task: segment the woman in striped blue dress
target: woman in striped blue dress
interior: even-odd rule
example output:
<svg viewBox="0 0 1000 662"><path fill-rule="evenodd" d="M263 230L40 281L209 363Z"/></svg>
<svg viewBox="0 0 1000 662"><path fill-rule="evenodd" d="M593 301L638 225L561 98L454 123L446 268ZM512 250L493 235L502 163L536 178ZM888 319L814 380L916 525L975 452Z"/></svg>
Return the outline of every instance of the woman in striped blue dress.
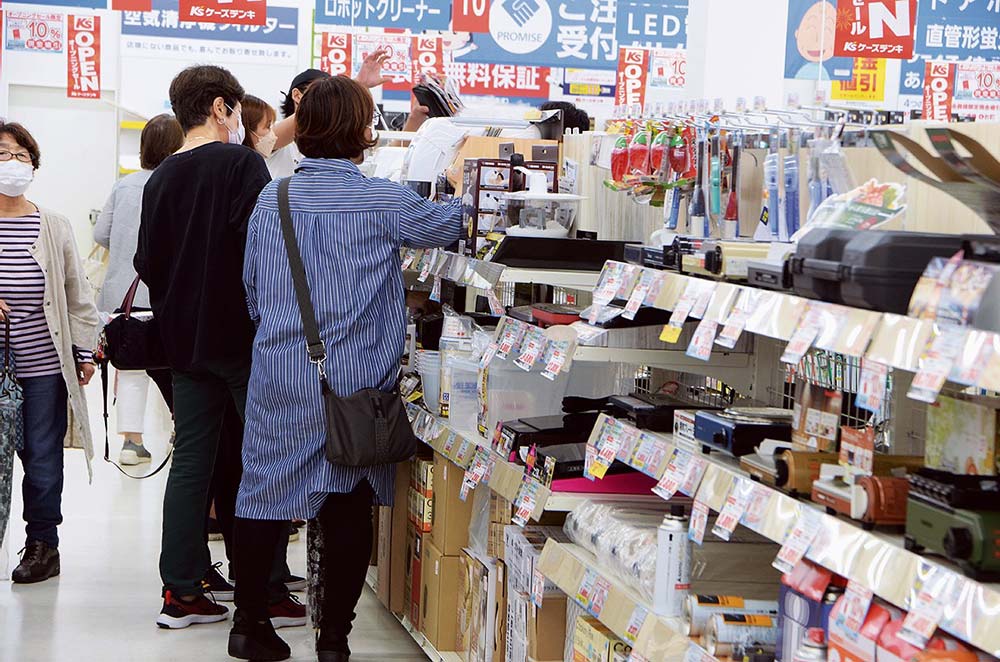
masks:
<svg viewBox="0 0 1000 662"><path fill-rule="evenodd" d="M230 641L230 654L241 659L283 660L290 651L270 627L266 611L266 584L273 544L290 518L314 518L328 538L320 565L328 570L314 621L320 630L317 649L321 662L347 662L350 654L347 641L372 549L372 504L392 504L395 466L385 465L361 468L331 465L324 456L325 422L316 367L310 363L280 226L276 181L264 188L249 223L243 276L250 312L258 326L254 344L243 450L244 473L237 504L236 543L236 615ZM343 397L365 388L393 388L405 344L405 296L399 257L400 247L444 247L458 240L461 229L461 204L435 205L395 182L364 177L358 168L365 149L372 147L373 100L366 89L344 76L314 81L302 99L296 114L296 142L304 157L290 183L291 214L328 360L327 369L334 393Z"/></svg>

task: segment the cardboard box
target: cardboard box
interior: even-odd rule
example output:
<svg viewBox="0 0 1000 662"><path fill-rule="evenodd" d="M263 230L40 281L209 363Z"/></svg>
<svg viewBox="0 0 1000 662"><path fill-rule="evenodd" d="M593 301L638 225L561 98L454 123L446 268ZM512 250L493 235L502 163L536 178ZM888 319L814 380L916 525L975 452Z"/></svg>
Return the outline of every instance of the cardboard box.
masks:
<svg viewBox="0 0 1000 662"><path fill-rule="evenodd" d="M404 465L397 468L395 483L394 505L392 509L389 557L389 610L400 617L409 611L409 603L406 597L407 592L406 583L409 563L408 548L409 532L406 502L409 486L409 467ZM380 583L384 576L380 566L379 573Z"/></svg>
<svg viewBox="0 0 1000 662"><path fill-rule="evenodd" d="M410 520L418 531L422 533L429 533L432 529L434 513L434 499L423 494L411 486L408 491L409 509L409 514Z"/></svg>
<svg viewBox="0 0 1000 662"><path fill-rule="evenodd" d="M530 525L523 528L510 525L504 528L504 562L507 568L509 592L531 593L534 569L547 539L551 537L560 542L569 542L561 527L548 527L536 525ZM545 583L544 597L562 594L555 584L547 579Z"/></svg>
<svg viewBox="0 0 1000 662"><path fill-rule="evenodd" d="M466 551L463 555L462 567L464 575L461 583L464 590L459 609L459 623L463 632L460 638L463 645L460 649L464 654L465 662L493 662L498 659L497 620L499 595L497 589L498 577L503 575L502 566L494 559L479 558ZM502 656L504 649L501 645L499 651Z"/></svg>
<svg viewBox="0 0 1000 662"><path fill-rule="evenodd" d="M589 616L582 616L577 619L574 633L573 662L614 662L615 655L622 653L627 654L631 652L631 647L620 639L597 619Z"/></svg>
<svg viewBox="0 0 1000 662"><path fill-rule="evenodd" d="M541 609L536 607L529 600L527 612L527 651L528 657L538 660L559 660L563 658L567 635L566 618L567 600L565 596L559 597L552 597L546 596L543 600Z"/></svg>
<svg viewBox="0 0 1000 662"><path fill-rule="evenodd" d="M512 517L512 504L504 498L491 491L490 494L490 522L506 525L511 523Z"/></svg>
<svg viewBox="0 0 1000 662"><path fill-rule="evenodd" d="M998 437L998 401L994 399L977 399L973 401L940 396L937 403L927 407L925 462L927 467L961 474L994 475L998 473L997 453Z"/></svg>
<svg viewBox="0 0 1000 662"><path fill-rule="evenodd" d="M845 608L846 596L842 596L832 610L828 624L828 644L831 658L846 662L875 662L877 643L881 632L892 618L892 614L885 604L878 600L873 601L860 629L856 630L850 628L844 620L838 617Z"/></svg>
<svg viewBox="0 0 1000 662"><path fill-rule="evenodd" d="M809 628L818 627L826 628L834 603L825 600L828 590L833 586L837 586L841 590L846 587L846 580L828 570L803 559L792 571L782 576L779 592L779 619L782 624L778 631L776 658L791 660L804 639Z"/></svg>
<svg viewBox="0 0 1000 662"><path fill-rule="evenodd" d="M431 645L439 651L457 651L458 613L458 588L460 580L461 562L459 557L445 555L431 542L424 542L421 564L421 630Z"/></svg>
<svg viewBox="0 0 1000 662"><path fill-rule="evenodd" d="M462 501L460 497L461 486L464 478L464 472L441 455L435 452L434 468L435 498L431 539L435 546L448 556L458 556L468 544L469 528L473 510L473 499Z"/></svg>
<svg viewBox="0 0 1000 662"><path fill-rule="evenodd" d="M489 534L487 544L487 555L502 560L505 558L505 524L491 522L489 525Z"/></svg>
<svg viewBox="0 0 1000 662"><path fill-rule="evenodd" d="M391 574L390 559L392 528L392 507L381 506L374 509L377 525L375 532L376 542L373 554L376 558L375 564L378 570L376 593L378 600L384 607L388 608L390 599Z"/></svg>
<svg viewBox="0 0 1000 662"><path fill-rule="evenodd" d="M414 628L421 629L422 621L421 605L422 587L422 576L421 576L423 549L425 541L424 536L411 524L408 531L407 544L408 570L406 584L409 588L409 596L408 600L410 620Z"/></svg>
<svg viewBox="0 0 1000 662"><path fill-rule="evenodd" d="M419 492L428 497L433 497L433 479L434 461L426 459L416 459L413 463L411 486Z"/></svg>

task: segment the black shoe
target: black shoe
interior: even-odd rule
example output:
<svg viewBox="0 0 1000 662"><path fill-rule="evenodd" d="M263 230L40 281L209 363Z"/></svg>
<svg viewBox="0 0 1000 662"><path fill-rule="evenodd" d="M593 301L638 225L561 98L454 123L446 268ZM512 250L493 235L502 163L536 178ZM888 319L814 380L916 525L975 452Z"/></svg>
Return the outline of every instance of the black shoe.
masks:
<svg viewBox="0 0 1000 662"><path fill-rule="evenodd" d="M234 620L234 624L229 637L228 652L231 657L244 660L253 660L257 662L277 662L288 659L291 655L290 647L276 634L269 620L255 622L245 617L242 612L237 611Z"/></svg>
<svg viewBox="0 0 1000 662"><path fill-rule="evenodd" d="M221 527L218 520L213 517L209 517L207 527L208 541L222 541L224 538Z"/></svg>
<svg viewBox="0 0 1000 662"><path fill-rule="evenodd" d="M26 584L37 583L59 575L60 571L60 558L58 550L41 541L33 540L27 543L25 548L21 550L21 561L12 574L13 583Z"/></svg>
<svg viewBox="0 0 1000 662"><path fill-rule="evenodd" d="M210 567L202 581L202 585L206 593L211 593L216 600L224 602L230 602L234 600L235 586L225 579L219 570L222 565L221 561Z"/></svg>
<svg viewBox="0 0 1000 662"><path fill-rule="evenodd" d="M305 578L289 573L284 580L285 585L290 592L297 592L306 590L308 586L308 582Z"/></svg>
<svg viewBox="0 0 1000 662"><path fill-rule="evenodd" d="M161 629L182 629L195 624L205 624L218 622L226 620L228 613L228 609L202 595L189 602L173 597L171 590L165 592L163 608L155 621Z"/></svg>
<svg viewBox="0 0 1000 662"><path fill-rule="evenodd" d="M318 651L318 658L319 662L349 662L350 658L350 654L337 651Z"/></svg>

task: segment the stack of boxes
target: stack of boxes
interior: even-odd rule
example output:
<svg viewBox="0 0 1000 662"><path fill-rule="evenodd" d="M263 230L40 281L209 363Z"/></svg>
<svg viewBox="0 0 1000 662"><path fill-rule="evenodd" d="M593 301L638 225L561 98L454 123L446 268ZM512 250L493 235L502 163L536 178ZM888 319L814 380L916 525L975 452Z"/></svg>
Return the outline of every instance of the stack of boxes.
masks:
<svg viewBox="0 0 1000 662"><path fill-rule="evenodd" d="M620 639L609 629L598 620L590 616L585 615L577 617L573 637L573 662L623 662L628 659L631 652L631 647Z"/></svg>
<svg viewBox="0 0 1000 662"><path fill-rule="evenodd" d="M522 528L508 525L505 529L505 540L504 557L508 573L506 662L557 662L563 659L566 630L566 598L553 583L546 579L541 581L542 607L537 607L532 600L533 592L537 592L535 570L546 540L551 537L563 542L569 541L560 527L529 526Z"/></svg>
<svg viewBox="0 0 1000 662"><path fill-rule="evenodd" d="M424 459L416 459L411 464L411 479L408 497L408 510L409 520L413 525L418 533L429 533L432 527L434 510L433 490L434 484L434 462Z"/></svg>

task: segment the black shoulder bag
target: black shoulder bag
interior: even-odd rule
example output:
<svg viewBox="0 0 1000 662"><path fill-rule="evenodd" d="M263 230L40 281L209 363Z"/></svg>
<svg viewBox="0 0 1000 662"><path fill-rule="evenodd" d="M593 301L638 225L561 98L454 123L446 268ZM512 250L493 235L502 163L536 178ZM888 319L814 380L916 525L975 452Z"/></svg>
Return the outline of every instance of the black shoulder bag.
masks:
<svg viewBox="0 0 1000 662"><path fill-rule="evenodd" d="M325 369L327 356L311 301L305 270L294 231L288 194L291 177L279 181L278 202L281 227L299 309L304 329L309 360L317 368L326 421L326 458L334 465L362 467L401 462L413 456L418 445L410 424L397 386L390 393L373 388L364 389L344 398L338 397L330 388Z"/></svg>

